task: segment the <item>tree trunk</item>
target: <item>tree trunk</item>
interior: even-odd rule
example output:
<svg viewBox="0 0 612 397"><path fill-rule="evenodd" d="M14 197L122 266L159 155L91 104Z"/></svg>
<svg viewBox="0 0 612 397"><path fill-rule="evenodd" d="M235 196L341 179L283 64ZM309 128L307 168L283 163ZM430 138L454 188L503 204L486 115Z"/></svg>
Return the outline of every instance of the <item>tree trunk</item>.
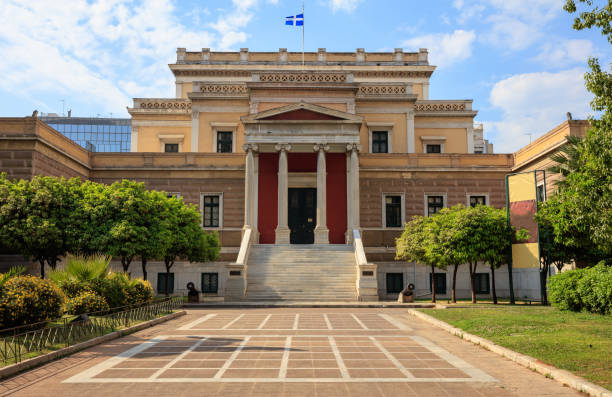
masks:
<svg viewBox="0 0 612 397"><path fill-rule="evenodd" d="M472 262L469 263L470 279L471 290L472 304L476 303L475 284L475 271L476 273L477 262L473 264L472 265Z"/></svg>
<svg viewBox="0 0 612 397"><path fill-rule="evenodd" d="M431 281L432 299L432 303L436 303L435 281L435 269L434 265L431 265Z"/></svg>
<svg viewBox="0 0 612 397"><path fill-rule="evenodd" d="M146 267L147 259L143 257L141 260L142 269L143 277L144 280L147 280L147 276Z"/></svg>
<svg viewBox="0 0 612 397"><path fill-rule="evenodd" d="M173 265L173 262L170 262L166 260L165 262L166 270L165 295L168 296L170 295L169 288L169 286L170 270Z"/></svg>
<svg viewBox="0 0 612 397"><path fill-rule="evenodd" d="M547 290L546 285L548 270L549 265L545 264L540 272L540 276L541 296L541 304L544 305L548 305L547 296Z"/></svg>
<svg viewBox="0 0 612 397"><path fill-rule="evenodd" d="M45 264L44 259L40 259L39 261L41 266L40 270L41 278L44 279L45 277Z"/></svg>
<svg viewBox="0 0 612 397"><path fill-rule="evenodd" d="M492 283L492 292L493 302L494 304L498 304L496 292L495 279L495 267L492 263L491 265L491 269Z"/></svg>
<svg viewBox="0 0 612 397"><path fill-rule="evenodd" d="M124 273L128 273L128 270L132 260L132 257L122 257L121 260L121 262L123 270Z"/></svg>
<svg viewBox="0 0 612 397"><path fill-rule="evenodd" d="M456 303L456 278L458 267L460 265L456 264L454 266L453 273L452 286L451 297L451 301L452 303Z"/></svg>

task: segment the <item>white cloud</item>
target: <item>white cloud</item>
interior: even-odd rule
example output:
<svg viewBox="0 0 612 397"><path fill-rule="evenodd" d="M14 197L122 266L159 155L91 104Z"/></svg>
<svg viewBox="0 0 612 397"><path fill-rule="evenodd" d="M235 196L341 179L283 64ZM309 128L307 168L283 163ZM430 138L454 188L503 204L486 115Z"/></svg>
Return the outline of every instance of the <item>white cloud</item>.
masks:
<svg viewBox="0 0 612 397"><path fill-rule="evenodd" d="M512 152L529 142L528 134L532 134L533 139L545 133L563 121L566 116L566 112L572 112L574 119L585 118L590 112L589 103L592 97L586 90L584 86L584 69L575 68L554 73L541 72L535 73L518 74L500 81L493 86L490 95L491 104L502 111L501 121L485 122L485 129L488 139L492 139L495 146L495 151L499 153Z"/></svg>
<svg viewBox="0 0 612 397"><path fill-rule="evenodd" d="M233 0L231 9L221 12L215 23L208 10L195 14L187 14L188 23L177 17L174 0L67 0L59 1L33 0L26 2L15 0L4 0L0 9L0 51L4 59L0 64L0 87L6 92L29 99L60 95L73 98L72 108L82 103L98 109L100 113L109 112L125 114L125 107L131 105L131 98L144 96L161 97L173 95L173 79L166 64L175 61L175 47L230 49L247 39L248 35L244 30L252 17L253 8L257 6L259 0ZM55 103L39 110L56 111ZM190 23L196 17L201 23Z"/></svg>
<svg viewBox="0 0 612 397"><path fill-rule="evenodd" d="M430 64L436 65L442 68L470 57L472 53L472 46L476 36L474 31L456 30L451 33L440 33L425 35L405 40L402 45L410 50L415 50L419 48L428 48L430 55Z"/></svg>
<svg viewBox="0 0 612 397"><path fill-rule="evenodd" d="M542 45L537 56L534 57L535 60L548 65L557 65L559 64L566 65L574 63L579 63L586 64L589 57L594 55L594 48L593 43L589 40L577 40L568 40L557 42L549 42Z"/></svg>
<svg viewBox="0 0 612 397"><path fill-rule="evenodd" d="M362 2L362 0L330 0L329 2L329 6L331 7L333 12L339 11L352 12L355 10L358 5L358 4Z"/></svg>
<svg viewBox="0 0 612 397"><path fill-rule="evenodd" d="M553 19L563 12L562 7L565 0L475 0L467 3L462 0L455 0L453 5L457 10L457 20L460 24L464 24L473 22L484 23L486 27L480 35L478 39L501 48L515 51L527 48L542 39L544 27Z"/></svg>

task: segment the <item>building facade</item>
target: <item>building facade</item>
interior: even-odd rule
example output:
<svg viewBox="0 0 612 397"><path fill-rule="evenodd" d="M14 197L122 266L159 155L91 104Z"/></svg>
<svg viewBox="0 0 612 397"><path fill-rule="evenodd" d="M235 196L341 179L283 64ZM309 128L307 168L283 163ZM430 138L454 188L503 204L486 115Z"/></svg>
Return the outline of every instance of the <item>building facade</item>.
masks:
<svg viewBox="0 0 612 397"><path fill-rule="evenodd" d="M2 165L11 164L9 175L26 178L38 174L74 176L106 183L125 178L143 181L148 188L163 190L201 207L203 228L218 231L223 248L218 262L202 264L176 263L172 283L175 292L182 292L190 280L212 298L241 299L268 297L254 293L263 284L283 299L282 284L288 281L265 272L265 266L272 266L275 246L290 270L291 258L301 253L281 250L313 247L320 260L310 268L332 276L319 281L324 288L337 288L329 279L342 279L341 266L325 265L326 252L347 250L351 252L348 283L353 285L355 299L392 299L408 283L416 284L417 294L428 294L433 276L439 295L450 295L450 277L444 272L432 275L424 266L394 260L396 239L402 232L404 223L415 215L431 215L448 206L485 204L500 208L505 206L504 176L516 169L516 157L523 168L530 154L493 154L492 144L484 140L482 126L475 126L471 100L430 100L429 79L436 68L428 63L428 51L373 53L358 49L353 53L320 51L303 55L281 49L277 52L211 52L208 48L194 53L178 48L176 63L170 65L176 84L176 98L136 98L128 110L131 116L130 153L91 153L71 143L34 118L6 119L0 124L5 149L17 145L16 134L31 136L31 141L21 140L20 158L3 158ZM534 277L520 270L514 279L517 296L539 297L537 270ZM489 271L483 266L477 280L479 294L490 294ZM507 272L502 269L496 276L498 295L509 295ZM458 278L458 296L469 295L468 271L462 268ZM161 280L162 264L150 263L149 270L154 287ZM567 129L583 127L567 122Z"/></svg>

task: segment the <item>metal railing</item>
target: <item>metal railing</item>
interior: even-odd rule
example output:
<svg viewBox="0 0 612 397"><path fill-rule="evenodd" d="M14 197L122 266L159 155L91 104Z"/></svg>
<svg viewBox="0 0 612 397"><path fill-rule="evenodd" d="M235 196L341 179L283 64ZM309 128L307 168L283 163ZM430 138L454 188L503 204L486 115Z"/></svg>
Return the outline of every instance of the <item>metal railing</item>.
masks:
<svg viewBox="0 0 612 397"><path fill-rule="evenodd" d="M46 352L60 349L140 323L168 314L183 306L183 296L166 298L142 305L117 307L106 311L90 313L72 318L66 318L0 330L0 366L7 365L20 362Z"/></svg>

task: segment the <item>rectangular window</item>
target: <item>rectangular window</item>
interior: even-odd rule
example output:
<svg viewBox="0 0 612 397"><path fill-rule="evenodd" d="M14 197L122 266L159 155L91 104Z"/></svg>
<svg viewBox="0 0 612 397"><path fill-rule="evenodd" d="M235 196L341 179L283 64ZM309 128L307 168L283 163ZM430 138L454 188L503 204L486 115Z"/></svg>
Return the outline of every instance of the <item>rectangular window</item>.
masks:
<svg viewBox="0 0 612 397"><path fill-rule="evenodd" d="M486 196L476 195L470 196L469 203L470 207L475 207L478 205L487 205L486 200Z"/></svg>
<svg viewBox="0 0 612 397"><path fill-rule="evenodd" d="M444 206L444 197L442 196L427 196L427 216L430 216L435 214L441 211L441 210Z"/></svg>
<svg viewBox="0 0 612 397"><path fill-rule="evenodd" d="M446 274L444 273L435 273L434 276L434 280L435 290L436 294L446 294ZM431 278L432 276L430 272L429 277L429 289L431 292Z"/></svg>
<svg viewBox="0 0 612 397"><path fill-rule="evenodd" d="M217 131L217 153L231 153L232 151L233 145L232 141L233 137L233 131Z"/></svg>
<svg viewBox="0 0 612 397"><path fill-rule="evenodd" d="M168 143L164 144L164 151L167 153L177 153L179 150L179 144L177 143Z"/></svg>
<svg viewBox="0 0 612 397"><path fill-rule="evenodd" d="M386 289L388 294L392 294L401 292L404 288L403 283L403 273L386 273Z"/></svg>
<svg viewBox="0 0 612 397"><path fill-rule="evenodd" d="M487 273L476 273L475 276L475 293L480 294L489 294L490 292L489 274Z"/></svg>
<svg viewBox="0 0 612 397"><path fill-rule="evenodd" d="M537 200L539 202L544 202L545 200L545 191L544 184L541 184L537 186L537 192L536 190Z"/></svg>
<svg viewBox="0 0 612 397"><path fill-rule="evenodd" d="M202 273L201 283L202 293L218 293L218 273Z"/></svg>
<svg viewBox="0 0 612 397"><path fill-rule="evenodd" d="M165 293L172 294L174 291L174 273L170 273L169 275L168 292L166 292L166 279L168 275L168 274L164 272L165 273L158 273L157 278L157 293L160 294L167 294Z"/></svg>
<svg viewBox="0 0 612 397"><path fill-rule="evenodd" d="M372 131L372 153L388 153L388 131Z"/></svg>
<svg viewBox="0 0 612 397"><path fill-rule="evenodd" d="M427 144L426 147L426 153L441 153L441 145L439 144Z"/></svg>
<svg viewBox="0 0 612 397"><path fill-rule="evenodd" d="M220 223L219 221L220 211L220 195L203 195L203 227L219 227Z"/></svg>
<svg viewBox="0 0 612 397"><path fill-rule="evenodd" d="M401 227L402 223L401 204L402 196L388 195L385 198L385 227Z"/></svg>

